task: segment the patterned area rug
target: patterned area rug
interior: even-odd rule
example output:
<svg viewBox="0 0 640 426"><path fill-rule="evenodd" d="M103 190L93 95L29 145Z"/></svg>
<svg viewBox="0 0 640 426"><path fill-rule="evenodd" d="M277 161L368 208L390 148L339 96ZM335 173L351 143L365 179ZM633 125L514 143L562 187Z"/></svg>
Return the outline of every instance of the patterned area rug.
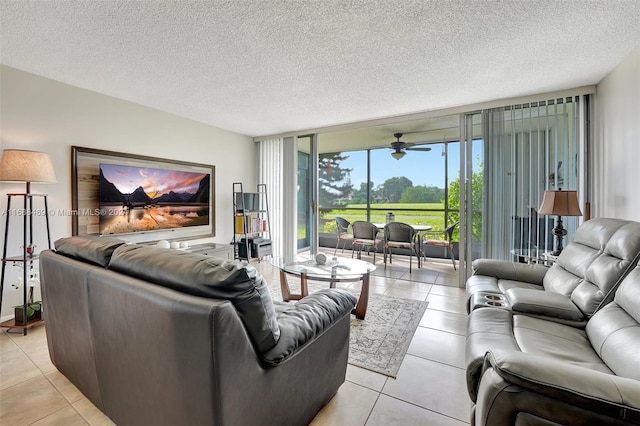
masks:
<svg viewBox="0 0 640 426"><path fill-rule="evenodd" d="M370 294L366 316L364 320L358 320L353 315L351 321L349 363L353 365L395 378L415 332L427 307L428 302L393 297L375 294ZM282 297L279 284L274 281L268 284L274 299L281 301ZM328 287L326 284L309 282L309 293ZM291 289L298 292L299 288L294 284Z"/></svg>
<svg viewBox="0 0 640 426"><path fill-rule="evenodd" d="M364 320L359 320L352 316L351 329L349 363L370 370L395 378L415 332L427 307L428 302L419 301L372 294L369 298L368 309Z"/></svg>

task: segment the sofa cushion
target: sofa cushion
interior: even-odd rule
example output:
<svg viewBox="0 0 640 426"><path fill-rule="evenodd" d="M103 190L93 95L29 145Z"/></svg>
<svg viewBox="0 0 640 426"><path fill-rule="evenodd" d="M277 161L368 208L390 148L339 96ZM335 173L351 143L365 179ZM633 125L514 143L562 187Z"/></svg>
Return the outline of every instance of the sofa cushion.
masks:
<svg viewBox="0 0 640 426"><path fill-rule="evenodd" d="M640 256L640 223L621 219L595 218L581 224L576 231L574 239L562 252L554 264L548 269L535 265L528 265L499 260L481 259L473 261L474 275L467 280L468 312L472 309L471 301L475 293L482 292L505 293L514 288L535 288L567 297L582 313L586 320L613 299L617 287L623 279L637 263Z"/></svg>
<svg viewBox="0 0 640 426"><path fill-rule="evenodd" d="M551 317L571 321L580 322L584 321L584 317L582 313L570 299L561 295L556 293L524 288L513 288L508 290L504 293L511 306L514 313L521 313L534 315L539 315L543 317Z"/></svg>
<svg viewBox="0 0 640 426"><path fill-rule="evenodd" d="M640 353L640 267L636 267L621 284L616 293L614 302L610 303L595 314L587 324L586 331L591 343L598 354L615 374L640 381L640 368L638 368L638 353Z"/></svg>
<svg viewBox="0 0 640 426"><path fill-rule="evenodd" d="M628 222L619 228L611 237L606 244L601 256L590 265L585 275L585 281L580 284L572 294L571 300L585 312L595 312L599 307L603 306L612 300L616 289L628 271L636 265L640 256L640 222ZM610 277L618 277L616 281Z"/></svg>
<svg viewBox="0 0 640 426"><path fill-rule="evenodd" d="M571 297L572 302L576 304L586 316L592 315L598 308L611 301L615 289L622 279L637 262L640 255L640 223L618 219L604 218L596 218L585 222L577 229L573 240L563 251L544 278L544 289Z"/></svg>
<svg viewBox="0 0 640 426"><path fill-rule="evenodd" d="M75 259L84 261L98 266L107 267L113 253L116 248L126 244L124 240L109 237L89 236L75 236L73 237L61 238L54 242L54 247L58 253Z"/></svg>
<svg viewBox="0 0 640 426"><path fill-rule="evenodd" d="M238 312L257 351L263 353L277 344L280 332L272 299L266 282L260 274L253 266L237 261L227 261L213 257L181 251L141 245L127 245L118 247L113 254L108 267L115 271L129 275L169 288L192 295L231 301Z"/></svg>
<svg viewBox="0 0 640 426"><path fill-rule="evenodd" d="M323 289L311 294L294 304L279 302L275 305L278 313L278 322L281 328L281 337L277 345L262 355L262 359L268 364L274 366L286 361L305 345L309 344L340 318L351 313L356 303L356 296L342 289Z"/></svg>
<svg viewBox="0 0 640 426"><path fill-rule="evenodd" d="M558 323L524 315L517 315L505 309L485 308L474 309L469 316L468 321L466 348L466 366L468 390L472 400L475 401L482 367L486 353L490 351L516 351L540 356L558 360L612 375L612 371L594 349L585 330Z"/></svg>

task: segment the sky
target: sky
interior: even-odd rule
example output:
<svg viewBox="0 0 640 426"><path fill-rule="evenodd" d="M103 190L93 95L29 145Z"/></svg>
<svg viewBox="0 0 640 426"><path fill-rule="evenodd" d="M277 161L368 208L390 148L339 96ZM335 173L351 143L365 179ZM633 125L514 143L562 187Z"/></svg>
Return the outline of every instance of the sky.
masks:
<svg viewBox="0 0 640 426"><path fill-rule="evenodd" d="M131 193L137 188L141 186L145 191L149 197L153 198L173 191L177 193L187 192L192 194L197 192L200 180L206 175L203 173L197 173L172 170L149 168L130 166L107 164L102 163L100 167L105 178L116 186L120 192L126 194Z"/></svg>
<svg viewBox="0 0 640 426"><path fill-rule="evenodd" d="M371 178L376 188L390 178L404 176L411 180L414 186L422 185L444 188L445 184L444 178L445 160L443 153L443 144L434 144L431 151L426 152L418 151L406 151L406 155L398 161L391 156L392 149L377 149L371 151ZM366 151L355 151L342 153L350 157L342 162L342 168L352 168L351 181L354 189L360 189L360 184L367 181L366 156ZM459 143L448 143L448 175L449 181L456 179L460 168L459 161ZM479 161L474 160L475 164Z"/></svg>

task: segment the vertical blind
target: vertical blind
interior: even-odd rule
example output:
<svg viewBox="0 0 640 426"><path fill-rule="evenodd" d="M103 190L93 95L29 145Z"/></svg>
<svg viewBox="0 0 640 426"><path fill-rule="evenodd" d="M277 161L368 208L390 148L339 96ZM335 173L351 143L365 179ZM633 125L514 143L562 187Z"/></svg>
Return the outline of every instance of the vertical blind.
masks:
<svg viewBox="0 0 640 426"><path fill-rule="evenodd" d="M275 257L281 257L283 253L282 243L283 239L283 228L284 222L282 206L284 205L283 194L284 167L283 160L283 145L284 143L282 138L274 139L259 141L259 182L266 184L270 212L269 210L271 228L270 235L272 242L272 255Z"/></svg>
<svg viewBox="0 0 640 426"><path fill-rule="evenodd" d="M483 133L485 156L485 191L483 234L484 238L483 257L512 260L516 250L529 250L540 253L552 250L553 242L552 229L556 218L536 214L546 190L576 190L578 182L577 129L576 106L579 98L564 98L504 107L483 111ZM577 226L577 218L563 218L570 237Z"/></svg>

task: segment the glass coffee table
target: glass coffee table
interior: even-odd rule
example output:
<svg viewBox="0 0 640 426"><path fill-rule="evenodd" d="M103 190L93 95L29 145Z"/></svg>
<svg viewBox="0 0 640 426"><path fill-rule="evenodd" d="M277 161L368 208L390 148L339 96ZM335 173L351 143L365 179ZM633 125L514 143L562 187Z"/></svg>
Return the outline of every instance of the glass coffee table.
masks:
<svg viewBox="0 0 640 426"><path fill-rule="evenodd" d="M512 249L510 251L514 258L518 263L533 263L540 264L548 266L552 266L556 261L558 256L553 255L551 251L547 251L539 249Z"/></svg>
<svg viewBox="0 0 640 426"><path fill-rule="evenodd" d="M308 295L308 280L329 282L332 289L337 282L351 282L362 281L362 289L356 307L352 312L359 319L364 319L367 308L369 292L370 273L376 269L376 265L358 259L327 257L324 264L318 263L313 255L299 255L294 258L272 258L271 263L280 269L280 279L283 301L299 300ZM287 275L300 276L301 290L299 294L292 293L288 284Z"/></svg>

